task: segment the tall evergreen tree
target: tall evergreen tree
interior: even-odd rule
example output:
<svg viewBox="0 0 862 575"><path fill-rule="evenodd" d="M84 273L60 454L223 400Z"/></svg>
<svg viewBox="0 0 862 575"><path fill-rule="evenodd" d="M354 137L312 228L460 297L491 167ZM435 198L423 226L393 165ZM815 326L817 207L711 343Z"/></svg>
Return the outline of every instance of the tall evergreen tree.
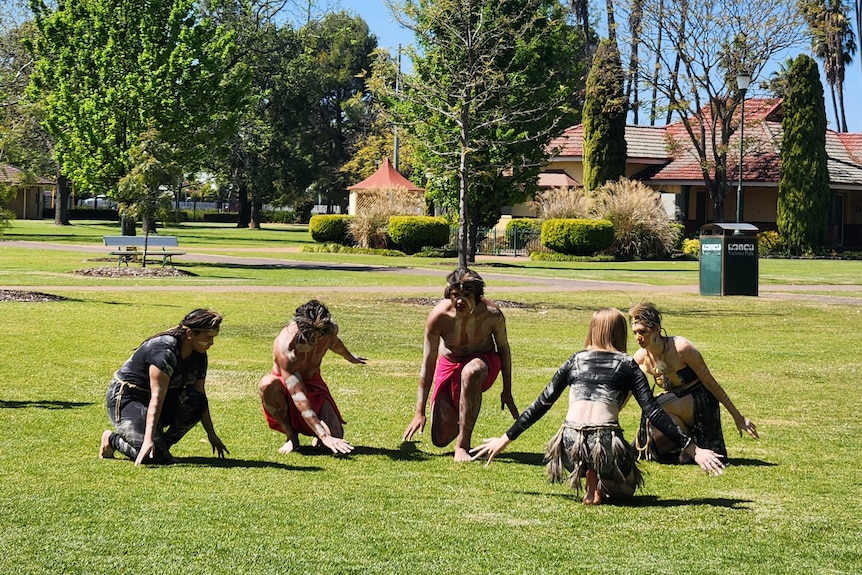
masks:
<svg viewBox="0 0 862 575"><path fill-rule="evenodd" d="M626 118L628 107L623 87L624 79L620 56L615 43L603 38L598 47L587 79L586 94L583 112L584 156L583 162L584 176L584 186L587 191L594 190L609 181L615 181L625 176L627 149L625 137Z"/></svg>
<svg viewBox="0 0 862 575"><path fill-rule="evenodd" d="M827 123L824 100L824 92L816 62L810 56L800 55L795 59L788 72L787 93L783 103L784 116L782 122L783 136L781 144L781 167L778 190L777 227L786 247L794 254L811 253L823 248L826 240L830 200L829 178L825 143Z"/></svg>

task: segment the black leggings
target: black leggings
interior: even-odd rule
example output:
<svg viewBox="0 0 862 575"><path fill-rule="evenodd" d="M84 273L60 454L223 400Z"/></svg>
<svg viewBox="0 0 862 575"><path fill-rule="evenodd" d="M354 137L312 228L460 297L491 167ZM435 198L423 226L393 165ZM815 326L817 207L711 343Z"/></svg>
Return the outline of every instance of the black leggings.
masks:
<svg viewBox="0 0 862 575"><path fill-rule="evenodd" d="M109 439L111 447L133 460L137 459L145 434L147 414L150 398L149 392L133 389L114 380L109 387L106 400L108 415L116 431ZM154 434L155 452L150 462L167 463L174 462L169 449L200 421L208 406L208 402L205 394L192 388L169 390L166 395Z"/></svg>

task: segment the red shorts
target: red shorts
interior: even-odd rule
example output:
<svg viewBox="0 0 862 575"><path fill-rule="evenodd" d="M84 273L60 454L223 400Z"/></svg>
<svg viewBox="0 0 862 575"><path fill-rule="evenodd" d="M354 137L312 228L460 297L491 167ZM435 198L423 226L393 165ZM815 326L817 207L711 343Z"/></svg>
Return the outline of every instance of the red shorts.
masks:
<svg viewBox="0 0 862 575"><path fill-rule="evenodd" d="M493 351L474 354L459 358L455 361L442 356L438 358L435 375L434 389L432 395L432 403L436 400L441 393L447 393L455 406L459 405L461 389L461 373L464 366L476 357L482 359L488 367L488 374L482 385L483 392L492 386L500 371L502 362L499 354Z"/></svg>
<svg viewBox="0 0 862 575"><path fill-rule="evenodd" d="M305 388L305 393L311 407L319 416L320 411L325 403L329 402L342 424L346 423L342 417L328 387L318 372L315 376L302 381ZM293 401L281 374L274 371L271 374L279 378L283 386L288 412L288 421L296 433L314 437L318 436L308 425ZM269 427L277 431L286 433L264 407L263 411Z"/></svg>

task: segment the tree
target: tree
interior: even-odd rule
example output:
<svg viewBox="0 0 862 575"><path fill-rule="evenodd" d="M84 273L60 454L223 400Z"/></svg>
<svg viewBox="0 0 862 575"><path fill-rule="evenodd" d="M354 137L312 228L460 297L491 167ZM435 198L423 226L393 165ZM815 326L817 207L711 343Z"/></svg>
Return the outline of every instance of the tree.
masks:
<svg viewBox="0 0 862 575"><path fill-rule="evenodd" d="M788 77L790 69L794 61L793 57L789 57L778 64L778 69L772 72L769 79L760 83L760 89L766 91L775 97L783 99L786 95L788 90Z"/></svg>
<svg viewBox="0 0 862 575"><path fill-rule="evenodd" d="M388 3L398 21L416 34L418 49L407 47L415 69L403 78L403 90L396 96L402 104L396 110L399 122L414 138L418 162L431 177L428 183L430 196L459 214L459 266L464 267L475 258L478 227L498 221L501 207L524 200L534 191L537 173L548 161L547 143L577 118L574 96L580 70L576 51L581 45L565 22L561 5L555 0L409 0L401 4Z"/></svg>
<svg viewBox="0 0 862 575"><path fill-rule="evenodd" d="M784 116L782 120L783 135L780 148L781 168L778 187L777 226L785 246L794 254L813 253L825 246L830 202L829 176L827 167L826 138L827 123L822 86L816 62L804 54L795 59L788 73L788 91L783 104Z"/></svg>
<svg viewBox="0 0 862 575"><path fill-rule="evenodd" d="M627 149L625 135L627 108L627 101L623 89L623 72L619 53L614 42L604 38L600 43L595 53L587 81L583 117L584 156L583 161L584 177L583 185L588 192L595 190L609 181L613 183L626 175Z"/></svg>
<svg viewBox="0 0 862 575"><path fill-rule="evenodd" d="M130 171L129 153L141 134L150 127L157 130L162 140L178 147L185 171L195 170L209 148L233 131L241 108L246 81L245 70L228 67L235 48L232 34L201 11L197 0L154 0L147 2L122 2L118 0L66 0L53 10L42 0L30 0L39 33L33 45L37 59L31 82L32 93L43 103L45 128L56 141L55 158L78 188L85 191L105 191L114 196L118 181ZM123 233L134 233L133 227Z"/></svg>
<svg viewBox="0 0 862 575"><path fill-rule="evenodd" d="M799 0L799 9L806 21L814 55L822 60L825 74L830 90L838 131L847 132L847 127L845 114L843 89L846 65L850 64L856 51L856 43L849 16L849 7L841 0Z"/></svg>
<svg viewBox="0 0 862 575"><path fill-rule="evenodd" d="M317 152L319 171L315 179L315 186L329 203L337 203L346 207L346 189L350 175L343 169L371 127L363 121L364 106L359 104L369 99L365 78L373 63L373 54L377 46L377 37L370 33L367 23L360 17L343 12L329 13L322 20L308 24L301 31L302 42L307 55L314 64L316 85L314 93L317 99L313 107L308 126L313 150Z"/></svg>
<svg viewBox="0 0 862 575"><path fill-rule="evenodd" d="M38 103L27 99L26 92L33 66L33 57L27 47L36 33L33 23L25 20L24 13L6 12L0 14L0 162L13 164L30 177L57 177L57 166L52 157L53 140L41 127L41 109ZM69 223L66 211L68 192L56 203L55 224L65 225Z"/></svg>
<svg viewBox="0 0 862 575"><path fill-rule="evenodd" d="M656 57L655 67L649 70L640 68L640 81L656 93L657 105L677 115L696 156L713 205L714 221L724 221L724 199L729 189L727 153L730 137L738 128L738 110L741 100L736 84L736 73L747 71L756 79L771 58L798 43L799 17L783 0L763 0L754 4L720 0L692 3L688 0L644 0L641 6L643 11L642 32L639 45Z"/></svg>
<svg viewBox="0 0 862 575"><path fill-rule="evenodd" d="M139 142L129 150L130 169L118 182L117 195L124 217L129 217L133 221L137 218L144 222L145 237L142 264L146 268L147 240L151 229L147 222L152 222L163 198L163 186L174 182L183 174L179 167L177 150L161 139L157 129L148 129L139 136Z"/></svg>

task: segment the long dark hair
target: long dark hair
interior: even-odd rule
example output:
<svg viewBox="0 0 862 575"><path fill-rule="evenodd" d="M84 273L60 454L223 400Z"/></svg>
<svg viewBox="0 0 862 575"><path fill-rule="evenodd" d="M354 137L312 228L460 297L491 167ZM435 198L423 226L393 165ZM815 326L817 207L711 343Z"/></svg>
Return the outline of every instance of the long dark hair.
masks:
<svg viewBox="0 0 862 575"><path fill-rule="evenodd" d="M169 329L154 335L146 339L145 342L164 335L170 335L180 340L183 336L187 328L195 331L219 330L224 317L218 312L214 310L199 308L187 314L179 324Z"/></svg>

